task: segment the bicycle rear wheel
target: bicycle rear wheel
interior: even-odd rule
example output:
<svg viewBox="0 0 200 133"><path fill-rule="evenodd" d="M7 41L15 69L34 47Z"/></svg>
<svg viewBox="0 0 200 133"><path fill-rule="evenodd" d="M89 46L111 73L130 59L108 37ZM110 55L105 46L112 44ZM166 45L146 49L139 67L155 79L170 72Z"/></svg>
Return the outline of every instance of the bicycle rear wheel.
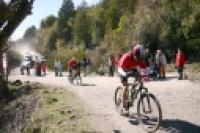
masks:
<svg viewBox="0 0 200 133"><path fill-rule="evenodd" d="M148 132L155 132L159 128L161 120L162 120L162 114L161 107L158 100L157 99L153 94L142 94L142 95L138 101L137 107L137 111L140 121L141 124L144 130L146 130Z"/></svg>
<svg viewBox="0 0 200 133"><path fill-rule="evenodd" d="M120 114L121 112L123 105L122 107L123 103L122 103L123 101L122 97L123 99L123 88L119 86L119 87L116 88L114 98L115 106L118 112L119 110Z"/></svg>
<svg viewBox="0 0 200 133"><path fill-rule="evenodd" d="M69 74L68 78L68 82L69 80L70 84L74 84L74 80L73 76L70 76Z"/></svg>
<svg viewBox="0 0 200 133"><path fill-rule="evenodd" d="M75 79L75 81L77 85L81 85L82 83L82 78L79 76L78 75Z"/></svg>

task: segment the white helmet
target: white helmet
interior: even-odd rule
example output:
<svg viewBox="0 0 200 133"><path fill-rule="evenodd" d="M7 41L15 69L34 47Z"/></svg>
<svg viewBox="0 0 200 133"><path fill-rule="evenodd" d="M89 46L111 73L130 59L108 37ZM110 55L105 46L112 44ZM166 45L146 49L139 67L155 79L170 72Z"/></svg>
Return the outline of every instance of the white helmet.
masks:
<svg viewBox="0 0 200 133"><path fill-rule="evenodd" d="M139 57L140 57L144 56L145 52L144 51L144 47L142 45L138 44L134 46L133 51L134 56Z"/></svg>

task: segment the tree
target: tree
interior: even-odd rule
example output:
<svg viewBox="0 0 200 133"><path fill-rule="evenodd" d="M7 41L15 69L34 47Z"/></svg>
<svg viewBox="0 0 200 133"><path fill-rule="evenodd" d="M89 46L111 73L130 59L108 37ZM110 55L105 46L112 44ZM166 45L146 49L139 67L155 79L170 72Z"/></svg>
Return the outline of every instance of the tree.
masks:
<svg viewBox="0 0 200 133"><path fill-rule="evenodd" d="M36 27L34 25L32 26L27 29L26 30L23 37L24 40L28 40L32 39L36 37Z"/></svg>
<svg viewBox="0 0 200 133"><path fill-rule="evenodd" d="M83 10L76 15L75 26L75 33L77 37L77 39L83 41L86 49L89 48L90 48L91 39L90 24L90 19L87 15L87 12L84 10Z"/></svg>
<svg viewBox="0 0 200 133"><path fill-rule="evenodd" d="M49 16L42 20L41 21L40 26L42 29L45 28L49 28L55 23L56 19L56 17L52 15L49 15Z"/></svg>
<svg viewBox="0 0 200 133"><path fill-rule="evenodd" d="M0 17L0 30L1 28L0 37L0 59L2 59L2 54L7 48L8 47L6 43L11 35L19 25L26 17L27 15L31 14L32 6L34 2L34 0L12 0L8 2L3 1L1 0L0 3L0 8L1 6L3 10L1 10ZM3 74L2 60L0 60L0 73Z"/></svg>
<svg viewBox="0 0 200 133"><path fill-rule="evenodd" d="M74 4L72 1L73 0L63 0L63 3L58 13L58 32L61 37L66 41L64 42L68 42L70 41L72 37L72 33L71 28L68 23L69 19L75 15Z"/></svg>
<svg viewBox="0 0 200 133"><path fill-rule="evenodd" d="M88 3L84 0L82 0L81 4L77 6L77 10L79 10L84 9L88 7Z"/></svg>
<svg viewBox="0 0 200 133"><path fill-rule="evenodd" d="M50 51L56 50L56 46L57 36L56 32L52 32L52 33L49 39L48 43L48 47Z"/></svg>

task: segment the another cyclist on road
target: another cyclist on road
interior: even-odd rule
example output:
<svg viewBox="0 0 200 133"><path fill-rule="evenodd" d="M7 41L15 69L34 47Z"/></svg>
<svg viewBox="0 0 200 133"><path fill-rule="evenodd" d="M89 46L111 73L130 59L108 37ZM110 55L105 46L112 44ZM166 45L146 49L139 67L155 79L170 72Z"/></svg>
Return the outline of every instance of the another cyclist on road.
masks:
<svg viewBox="0 0 200 133"><path fill-rule="evenodd" d="M72 75L72 71L75 70L79 70L79 62L75 59L77 58L73 57L68 61L68 65L69 75ZM79 71L79 73L80 73L80 72Z"/></svg>
<svg viewBox="0 0 200 133"><path fill-rule="evenodd" d="M119 71L121 81L124 87L123 96L123 106L127 111L128 109L128 97L129 93L128 88L128 79L127 81L129 74L128 70L129 71L135 69L136 69L137 66L139 66L144 69L144 68L148 67L147 66L141 57L144 55L144 50L142 46L138 44L135 46L134 46L132 50L122 55L123 56L119 59L118 64L118 73Z"/></svg>

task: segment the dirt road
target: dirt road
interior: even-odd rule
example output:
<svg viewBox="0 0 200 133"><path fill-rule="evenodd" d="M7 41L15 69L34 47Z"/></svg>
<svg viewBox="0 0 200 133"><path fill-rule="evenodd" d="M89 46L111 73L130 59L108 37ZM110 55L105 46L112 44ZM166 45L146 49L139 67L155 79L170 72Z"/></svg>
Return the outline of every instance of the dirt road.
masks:
<svg viewBox="0 0 200 133"><path fill-rule="evenodd" d="M85 104L87 115L91 125L96 132L111 133L142 133L145 131L138 125L131 124L127 118L119 115L114 106L113 98L115 89L120 83L118 77L101 77L95 76L83 77L83 86L71 86L67 80L66 74L64 74L64 77L55 77L52 73L48 73L47 77L23 76L17 74L13 74L8 78L11 80L20 79L24 81L38 82L46 84L52 86L61 86L71 91L77 95ZM161 127L158 131L162 133L168 132L179 133L177 132L186 133L200 133L200 84L196 83L195 84L189 81L185 80L180 81L173 77L171 73L165 81L154 81L146 83L145 84L153 94L155 94L159 100L162 107L163 115L163 120Z"/></svg>

